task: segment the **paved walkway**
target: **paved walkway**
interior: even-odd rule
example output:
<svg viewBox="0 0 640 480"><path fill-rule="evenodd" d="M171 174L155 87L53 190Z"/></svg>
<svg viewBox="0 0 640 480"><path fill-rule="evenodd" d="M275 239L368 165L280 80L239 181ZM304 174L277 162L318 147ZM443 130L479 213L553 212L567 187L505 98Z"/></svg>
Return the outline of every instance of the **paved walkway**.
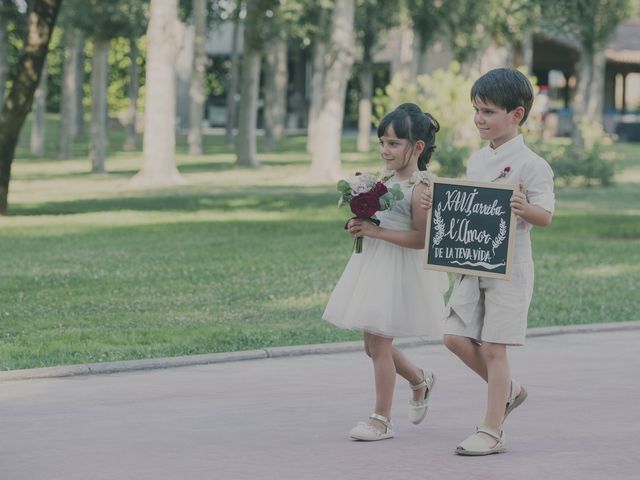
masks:
<svg viewBox="0 0 640 480"><path fill-rule="evenodd" d="M640 329L629 330L536 337L529 339L525 347L511 350L513 372L529 389L529 400L509 417L506 428L509 453L481 458L466 458L453 455L454 446L471 432L483 411L483 384L439 344L409 348L404 351L421 366L433 368L440 374L429 414L424 424L413 427L406 418L406 402L410 393L405 381L398 381L393 413L397 438L375 443L351 442L346 436L350 428L370 412L373 400L370 362L361 352L265 359L113 374L0 382L0 479L5 480L163 480L374 479L419 479L616 480L638 478L640 455L637 449L640 439Z"/></svg>

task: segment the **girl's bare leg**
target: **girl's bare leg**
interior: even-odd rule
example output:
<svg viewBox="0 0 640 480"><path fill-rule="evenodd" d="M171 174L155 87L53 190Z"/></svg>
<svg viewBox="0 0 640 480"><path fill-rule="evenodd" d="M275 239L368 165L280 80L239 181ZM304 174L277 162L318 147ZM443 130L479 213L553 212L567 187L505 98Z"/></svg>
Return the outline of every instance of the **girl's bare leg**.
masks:
<svg viewBox="0 0 640 480"><path fill-rule="evenodd" d="M395 384L396 370L392 353L392 343L393 339L379 336L365 331L365 351L372 359L374 368L374 372L376 393L375 413L390 418L391 409ZM383 430L385 428L379 421L370 419L369 423L376 428Z"/></svg>
<svg viewBox="0 0 640 480"><path fill-rule="evenodd" d="M411 362L405 354L396 348L392 346L392 355L396 371L400 376L404 378L412 385L416 385L423 381L423 371ZM426 387L413 391L413 399L417 401L424 398L426 391Z"/></svg>

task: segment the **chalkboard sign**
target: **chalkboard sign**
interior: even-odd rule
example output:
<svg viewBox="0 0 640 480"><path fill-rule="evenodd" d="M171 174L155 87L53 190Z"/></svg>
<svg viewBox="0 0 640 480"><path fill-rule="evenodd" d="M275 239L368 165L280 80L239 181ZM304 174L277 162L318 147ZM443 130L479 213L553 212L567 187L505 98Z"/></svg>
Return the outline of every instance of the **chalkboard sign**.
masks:
<svg viewBox="0 0 640 480"><path fill-rule="evenodd" d="M427 219L425 254L425 268L429 269L506 279L510 279L516 221L510 207L510 200L518 185L501 184L439 178L433 181L433 203Z"/></svg>

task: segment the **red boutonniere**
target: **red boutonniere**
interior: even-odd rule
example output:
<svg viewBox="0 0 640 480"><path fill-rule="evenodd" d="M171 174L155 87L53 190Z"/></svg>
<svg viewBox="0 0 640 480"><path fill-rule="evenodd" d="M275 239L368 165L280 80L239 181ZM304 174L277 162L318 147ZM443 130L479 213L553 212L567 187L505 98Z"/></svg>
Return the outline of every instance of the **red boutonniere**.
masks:
<svg viewBox="0 0 640 480"><path fill-rule="evenodd" d="M507 174L511 171L511 167L510 166L506 166L499 174L497 177L492 180L494 182L502 178L506 177Z"/></svg>

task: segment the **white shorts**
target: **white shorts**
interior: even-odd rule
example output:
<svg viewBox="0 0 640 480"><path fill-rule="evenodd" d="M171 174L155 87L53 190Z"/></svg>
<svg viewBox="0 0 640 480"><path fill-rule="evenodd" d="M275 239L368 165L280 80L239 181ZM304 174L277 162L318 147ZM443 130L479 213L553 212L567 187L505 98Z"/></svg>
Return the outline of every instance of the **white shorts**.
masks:
<svg viewBox="0 0 640 480"><path fill-rule="evenodd" d="M532 296L534 279L533 262L513 263L511 280L465 275L459 275L457 279L447 307L447 314L443 333L467 337L479 342L487 342L511 345L523 345L526 333L528 311Z"/></svg>

